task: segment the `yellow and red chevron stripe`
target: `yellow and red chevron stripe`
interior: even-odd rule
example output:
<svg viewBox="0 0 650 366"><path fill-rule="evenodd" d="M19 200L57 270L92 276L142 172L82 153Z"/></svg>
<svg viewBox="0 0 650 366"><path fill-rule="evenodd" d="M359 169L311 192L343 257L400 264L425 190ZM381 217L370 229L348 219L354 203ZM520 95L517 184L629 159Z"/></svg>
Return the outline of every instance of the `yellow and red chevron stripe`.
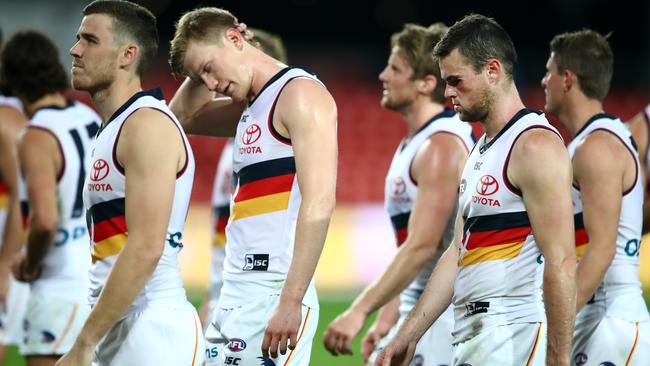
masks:
<svg viewBox="0 0 650 366"><path fill-rule="evenodd" d="M6 208L8 201L7 187L3 181L0 181L0 209L2 209Z"/></svg>
<svg viewBox="0 0 650 366"><path fill-rule="evenodd" d="M587 248L589 243L589 239L584 226L583 216L582 213L577 213L579 214L574 215L575 242L576 252L577 259L580 260Z"/></svg>
<svg viewBox="0 0 650 366"><path fill-rule="evenodd" d="M244 168L235 175L238 187L235 194L233 208L229 220L234 221L245 218L288 209L291 192L295 178L295 163L292 157L267 161L250 165Z"/></svg>
<svg viewBox="0 0 650 366"><path fill-rule="evenodd" d="M91 253L93 263L100 260L113 256L119 253L123 248L128 236L128 232L125 220L125 203L124 198L121 198L99 203L95 205L91 208L89 213L92 221L92 242Z"/></svg>
<svg viewBox="0 0 650 366"><path fill-rule="evenodd" d="M221 247L225 246L227 240L226 237L226 233L225 229L230 216L230 209L229 205L224 205L222 206L215 206L213 209L213 214L215 218L214 236L213 243L213 247Z"/></svg>
<svg viewBox="0 0 650 366"><path fill-rule="evenodd" d="M526 212L516 212L503 214L475 217L468 219L465 225L465 236L463 240L466 244L467 251L461 259L459 263L461 267L488 261L507 259L517 257L522 249L527 237L532 233Z"/></svg>

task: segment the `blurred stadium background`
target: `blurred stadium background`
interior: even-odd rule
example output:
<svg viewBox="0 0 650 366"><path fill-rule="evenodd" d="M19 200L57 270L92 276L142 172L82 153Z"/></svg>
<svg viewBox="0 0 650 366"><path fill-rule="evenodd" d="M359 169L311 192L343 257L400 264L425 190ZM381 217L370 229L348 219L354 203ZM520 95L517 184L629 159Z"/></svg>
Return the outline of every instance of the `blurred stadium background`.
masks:
<svg viewBox="0 0 650 366"><path fill-rule="evenodd" d="M181 81L174 79L166 62L169 41L173 34L173 25L183 12L199 6L219 6L231 11L247 24L279 34L286 43L291 65L303 67L317 74L334 94L339 110L339 156L338 203L316 276L321 302L320 328L314 341L312 365L361 365L361 356L334 358L325 353L321 343L322 330L337 314L344 310L361 288L378 276L395 251L390 220L382 208L383 183L393 152L406 128L399 115L382 109L379 104L381 89L377 76L384 66L389 52L389 37L407 21L426 25L439 21L451 24L471 11L492 16L509 32L519 53L517 82L527 107L543 108L544 96L539 84L548 54L548 42L557 33L589 27L603 33L612 33L610 39L615 55L615 69L611 92L605 103L606 111L627 120L650 102L650 1L634 0L623 3L606 0L553 0L529 2L523 7L514 8L510 5L471 1L449 3L419 0L381 0L352 3L336 0L244 1L193 1L150 0L137 2L151 9L158 17L161 47L157 63L144 79L145 87L162 86L168 101ZM192 136L191 141L197 161L197 171L183 252L180 256L184 279L191 299L198 306L206 294L209 259L210 227L210 197L215 169L224 140ZM0 25L6 38L18 29L33 28L46 32L59 46L62 63L69 65L71 60L67 52L74 42L81 10L89 1L1 0L0 5ZM650 289L650 249L641 250L640 274L647 293ZM7 365L23 365L14 352ZM90 103L88 95L70 92L71 96Z"/></svg>

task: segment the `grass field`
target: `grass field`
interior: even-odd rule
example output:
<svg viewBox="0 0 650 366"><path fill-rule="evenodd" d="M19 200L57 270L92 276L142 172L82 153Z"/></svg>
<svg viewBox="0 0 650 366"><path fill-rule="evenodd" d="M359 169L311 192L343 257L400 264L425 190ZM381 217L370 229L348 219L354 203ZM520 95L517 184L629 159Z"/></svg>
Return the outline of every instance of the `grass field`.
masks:
<svg viewBox="0 0 650 366"><path fill-rule="evenodd" d="M360 337L356 338L353 348L356 351L353 356L340 356L335 358L326 352L322 344L322 338L325 327L339 314L348 307L352 299L337 299L333 297L322 297L320 303L320 317L318 329L314 340L312 352L311 366L362 366L362 359L358 350L360 349ZM9 353L6 366L25 366L24 362L15 349L12 348ZM200 296L192 299L195 305L201 302ZM646 290L646 303L650 304L650 297Z"/></svg>

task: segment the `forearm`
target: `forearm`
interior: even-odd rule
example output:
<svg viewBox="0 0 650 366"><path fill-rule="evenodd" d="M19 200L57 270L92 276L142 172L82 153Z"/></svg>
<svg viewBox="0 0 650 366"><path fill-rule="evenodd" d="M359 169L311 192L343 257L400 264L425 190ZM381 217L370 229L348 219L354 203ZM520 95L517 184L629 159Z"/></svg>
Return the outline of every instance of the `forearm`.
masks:
<svg viewBox="0 0 650 366"><path fill-rule="evenodd" d="M192 81L190 78L186 78L176 92L169 104L171 110L185 128L187 123L191 117L207 103L211 101L215 94L201 83Z"/></svg>
<svg viewBox="0 0 650 366"><path fill-rule="evenodd" d="M569 356L571 350L573 330L575 318L575 261L569 260L559 263L551 263L546 258L544 272L544 299L548 325L547 360L551 360L560 364L568 364Z"/></svg>
<svg viewBox="0 0 650 366"><path fill-rule="evenodd" d="M416 277L419 272L434 253L431 249L426 247L427 244L423 245L418 245L414 243L405 242L400 248L396 255L382 275L369 286L362 293L353 303L352 308L362 312L367 316L400 294Z"/></svg>
<svg viewBox="0 0 650 366"><path fill-rule="evenodd" d="M328 205L327 200L323 201L306 202L303 196L303 200L298 215L293 255L292 260L282 292L281 299L301 302L312 278L319 260L324 244L333 208L333 202Z"/></svg>
<svg viewBox="0 0 650 366"><path fill-rule="evenodd" d="M392 327L399 319L399 315L400 297L396 296L383 306L381 308L377 316L377 323L386 324Z"/></svg>
<svg viewBox="0 0 650 366"><path fill-rule="evenodd" d="M610 253L604 253L604 251L596 250L592 242L579 263L576 272L576 286L577 290L576 309L576 314L586 304L596 291L602 280L613 258L614 252Z"/></svg>
<svg viewBox="0 0 650 366"><path fill-rule="evenodd" d="M51 246L54 239L54 232L49 230L30 229L28 233L27 244L27 253L24 271L27 273L34 273L39 269Z"/></svg>
<svg viewBox="0 0 650 366"><path fill-rule="evenodd" d="M457 263L458 257L457 248L453 245L446 250L434 270L421 297L415 307L409 314L405 322L400 329L400 333L407 339L415 341L419 340L426 331L446 309L451 304L453 293L453 289L458 269Z"/></svg>
<svg viewBox="0 0 650 366"><path fill-rule="evenodd" d="M79 342L87 342L94 345L104 336L123 315L137 296L142 290L154 271L162 253L162 247L157 256L151 255L152 249L145 246L138 248L127 240L123 250L117 259L108 277L97 302L86 321L78 338Z"/></svg>

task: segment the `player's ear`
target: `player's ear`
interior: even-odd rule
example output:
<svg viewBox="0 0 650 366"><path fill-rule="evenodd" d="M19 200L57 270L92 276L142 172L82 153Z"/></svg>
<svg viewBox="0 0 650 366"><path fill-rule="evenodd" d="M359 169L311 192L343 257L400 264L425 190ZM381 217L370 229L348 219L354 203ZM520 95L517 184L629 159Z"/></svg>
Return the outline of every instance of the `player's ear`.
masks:
<svg viewBox="0 0 650 366"><path fill-rule="evenodd" d="M238 49L242 48L245 41L241 34L241 33L238 29L234 28L228 28L225 35L227 40L228 41L233 43Z"/></svg>
<svg viewBox="0 0 650 366"><path fill-rule="evenodd" d="M499 60L495 58L487 60L485 64L485 71L489 82L492 84L499 80L502 72L502 66Z"/></svg>
<svg viewBox="0 0 650 366"><path fill-rule="evenodd" d="M118 63L121 68L125 68L133 66L137 63L137 58L139 54L139 48L136 44L128 43L122 49Z"/></svg>

